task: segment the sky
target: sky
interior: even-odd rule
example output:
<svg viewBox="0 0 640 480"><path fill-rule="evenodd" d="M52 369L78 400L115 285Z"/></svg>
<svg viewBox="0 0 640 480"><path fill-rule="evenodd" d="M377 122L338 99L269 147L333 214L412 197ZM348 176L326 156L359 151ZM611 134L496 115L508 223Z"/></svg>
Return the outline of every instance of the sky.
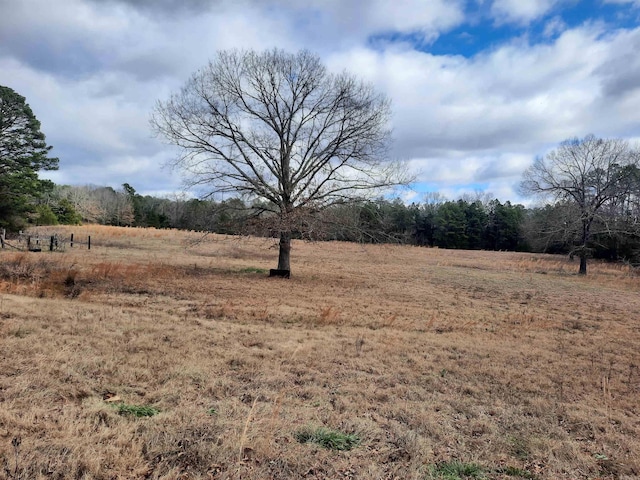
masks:
<svg viewBox="0 0 640 480"><path fill-rule="evenodd" d="M143 195L170 196L184 194L180 172L164 167L178 152L153 134L148 121L155 104L177 90L220 49L282 49L293 52L304 48L318 54L331 72L349 71L391 98L393 139L390 156L404 161L417 179L412 189L402 193L404 201L422 201L426 192L438 192L451 200L482 191L502 201L527 202L517 192L522 173L539 156L543 156L565 139L593 135L640 142L640 0L118 0L0 0L0 83L25 96L61 164L59 170L41 175L60 184L121 186L125 181Z"/></svg>

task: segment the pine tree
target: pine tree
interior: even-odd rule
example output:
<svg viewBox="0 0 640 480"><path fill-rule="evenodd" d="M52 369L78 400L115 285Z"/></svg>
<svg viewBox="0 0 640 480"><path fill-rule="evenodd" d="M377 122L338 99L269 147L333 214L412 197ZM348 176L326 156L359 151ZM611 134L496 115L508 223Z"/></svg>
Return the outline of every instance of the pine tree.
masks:
<svg viewBox="0 0 640 480"><path fill-rule="evenodd" d="M54 170L58 168L58 159L48 156L51 146L47 146L44 135L40 130L40 123L23 97L8 87L0 86L0 226L11 229L19 226L24 222L25 216L36 207L32 200L52 185L51 181L38 179L38 170Z"/></svg>

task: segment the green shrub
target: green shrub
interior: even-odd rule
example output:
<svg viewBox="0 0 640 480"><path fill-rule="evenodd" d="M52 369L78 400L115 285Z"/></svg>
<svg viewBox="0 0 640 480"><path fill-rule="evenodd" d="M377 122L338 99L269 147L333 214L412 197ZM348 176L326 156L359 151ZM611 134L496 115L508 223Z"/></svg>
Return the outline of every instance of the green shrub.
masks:
<svg viewBox="0 0 640 480"><path fill-rule="evenodd" d="M55 205L52 209L56 216L60 224L69 225L80 225L82 221L82 216L76 210L73 204L68 200L68 199L64 198L59 200L57 205Z"/></svg>
<svg viewBox="0 0 640 480"><path fill-rule="evenodd" d="M36 225L56 225L59 223L56 215L48 205L43 204L36 206L35 216L32 221Z"/></svg>

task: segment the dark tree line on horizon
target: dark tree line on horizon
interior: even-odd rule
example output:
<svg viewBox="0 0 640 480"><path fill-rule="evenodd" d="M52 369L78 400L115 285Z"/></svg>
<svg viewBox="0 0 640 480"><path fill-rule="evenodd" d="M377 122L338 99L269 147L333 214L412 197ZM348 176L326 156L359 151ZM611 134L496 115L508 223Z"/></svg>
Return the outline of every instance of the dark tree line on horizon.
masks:
<svg viewBox="0 0 640 480"><path fill-rule="evenodd" d="M573 205L561 202L533 208L492 199L471 199L447 200L436 194L427 196L424 202L406 204L399 199L379 199L347 205L336 205L312 216L314 222L293 233L293 238L321 241L333 240L364 243L392 243L452 249L540 252L563 254L576 253L578 233L569 220L576 213ZM259 201L249 202L234 198L221 201L181 198L163 198L139 195L130 184L124 184L121 189L93 186L55 186L41 198L30 218L30 223L36 225L93 223L118 226L166 228L201 231L230 235L278 236L270 223L264 219L264 210ZM611 218L616 217L617 226L615 234L596 222L590 256L615 261L625 260L640 265L640 237L636 234L640 210L636 201L629 197L624 206L608 213ZM640 178L636 191L640 192Z"/></svg>

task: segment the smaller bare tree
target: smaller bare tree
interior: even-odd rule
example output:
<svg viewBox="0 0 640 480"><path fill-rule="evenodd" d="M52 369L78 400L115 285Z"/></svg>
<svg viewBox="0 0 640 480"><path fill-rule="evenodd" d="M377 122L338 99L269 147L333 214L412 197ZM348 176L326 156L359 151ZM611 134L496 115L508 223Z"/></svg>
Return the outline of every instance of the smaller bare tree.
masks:
<svg viewBox="0 0 640 480"><path fill-rule="evenodd" d="M573 230L577 233L576 248L572 251L580 255L579 273L586 276L589 243L594 233L593 229L594 225L601 225L604 231L612 232L615 227L615 219L611 217L609 206L616 204L628 196L634 183L632 179L636 177L640 160L639 151L630 147L627 141L619 139L599 139L591 134L582 139L575 138L562 142L559 147L543 158L537 158L532 166L525 171L521 185L522 191L526 194L538 195L573 207L566 211L575 212L566 224L558 227L568 230Z"/></svg>

